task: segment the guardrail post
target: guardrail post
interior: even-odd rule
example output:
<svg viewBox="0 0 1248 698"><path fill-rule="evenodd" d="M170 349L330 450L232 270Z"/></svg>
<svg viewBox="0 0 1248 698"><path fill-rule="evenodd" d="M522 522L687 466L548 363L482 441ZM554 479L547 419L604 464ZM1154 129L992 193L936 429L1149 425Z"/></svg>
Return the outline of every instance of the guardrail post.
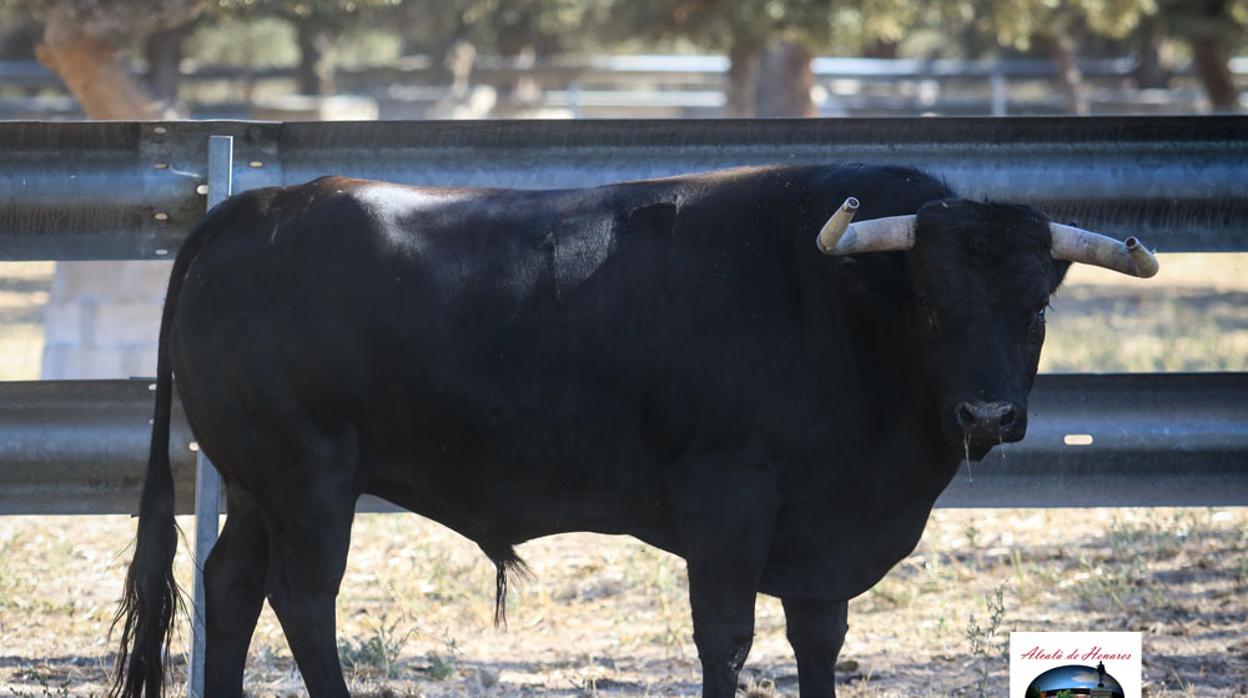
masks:
<svg viewBox="0 0 1248 698"><path fill-rule="evenodd" d="M201 450L197 457L196 477L194 590L192 613L192 642L188 672L189 683L188 692L192 698L204 698L205 646L205 594L203 572L204 565L218 537L219 526L221 481L219 473ZM213 135L209 137L207 191L207 208L211 209L229 196L232 188L233 137Z"/></svg>
<svg viewBox="0 0 1248 698"><path fill-rule="evenodd" d="M994 65L990 76L991 98L991 115L995 117L1003 117L1007 115L1008 109L1008 93L1006 87L1006 79L999 65Z"/></svg>

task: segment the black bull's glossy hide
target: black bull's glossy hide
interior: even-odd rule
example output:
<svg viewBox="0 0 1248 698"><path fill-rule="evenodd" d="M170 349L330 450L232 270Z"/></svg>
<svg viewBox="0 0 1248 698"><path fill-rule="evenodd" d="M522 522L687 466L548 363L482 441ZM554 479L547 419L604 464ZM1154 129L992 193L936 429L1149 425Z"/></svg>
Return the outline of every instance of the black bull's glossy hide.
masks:
<svg viewBox="0 0 1248 698"><path fill-rule="evenodd" d="M978 459L996 442L1020 438L1043 333L1043 309L1067 267L1051 258L1045 216L1025 207L962 201L932 177L908 168L851 166L744 169L590 189L547 192L419 188L338 178L240 194L212 211L188 239L176 262L164 316L152 458L141 506L143 518L122 612L123 648L118 694L158 693L162 640L172 609L172 490L167 481L167 426L172 372L199 443L219 468L228 487L229 519L207 566L207 695L240 696L247 643L266 595L280 619L311 695L345 695L334 635L333 603L344 568L354 501L369 492L434 519L470 538L498 565L501 596L517 542L566 530L629 534L687 559L695 634L707 696L730 696L751 641L756 592L783 599L804 697L833 694L832 668L844 636L846 600L870 587L917 543L932 505L965 454ZM814 238L827 217L851 194L862 201L859 220L918 212L916 243L910 251L833 258L817 251ZM963 428L967 404L1010 404L1012 424L989 433Z"/></svg>

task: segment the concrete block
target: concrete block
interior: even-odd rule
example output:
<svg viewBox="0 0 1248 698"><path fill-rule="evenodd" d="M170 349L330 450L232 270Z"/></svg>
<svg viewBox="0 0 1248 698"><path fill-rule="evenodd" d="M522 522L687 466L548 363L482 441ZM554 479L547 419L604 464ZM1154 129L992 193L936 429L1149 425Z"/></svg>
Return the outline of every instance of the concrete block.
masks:
<svg viewBox="0 0 1248 698"><path fill-rule="evenodd" d="M124 378L128 377L123 367L124 352L119 348L76 348L71 355L72 363L67 369L68 374L63 378Z"/></svg>
<svg viewBox="0 0 1248 698"><path fill-rule="evenodd" d="M126 377L154 377L156 373L158 352L155 348L145 345L143 346L131 346L123 349L122 369Z"/></svg>
<svg viewBox="0 0 1248 698"><path fill-rule="evenodd" d="M73 344L80 342L83 335L82 320L83 306L79 304L50 302L44 309L44 332L45 340L49 345L62 343Z"/></svg>
<svg viewBox="0 0 1248 698"><path fill-rule="evenodd" d="M45 317L46 342L42 372L44 379L113 378L153 374L161 310L172 262L129 261L125 262L63 262L57 264Z"/></svg>
<svg viewBox="0 0 1248 698"><path fill-rule="evenodd" d="M161 303L147 302L124 302L102 303L96 308L94 333L95 346L103 348L131 347L136 345L155 349L158 341L160 319L162 308Z"/></svg>

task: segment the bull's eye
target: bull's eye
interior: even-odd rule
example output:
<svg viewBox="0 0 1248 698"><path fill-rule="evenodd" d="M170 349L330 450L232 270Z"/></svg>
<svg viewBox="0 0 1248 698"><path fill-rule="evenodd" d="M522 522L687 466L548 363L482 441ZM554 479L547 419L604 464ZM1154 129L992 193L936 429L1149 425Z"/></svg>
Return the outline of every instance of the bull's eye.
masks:
<svg viewBox="0 0 1248 698"><path fill-rule="evenodd" d="M1033 315L1029 324L1028 333L1031 340L1037 344L1043 341L1045 334L1046 311L1047 305L1039 308Z"/></svg>
<svg viewBox="0 0 1248 698"><path fill-rule="evenodd" d="M939 331L939 321L926 296L920 295L918 298L918 302L920 313L929 331L934 334Z"/></svg>

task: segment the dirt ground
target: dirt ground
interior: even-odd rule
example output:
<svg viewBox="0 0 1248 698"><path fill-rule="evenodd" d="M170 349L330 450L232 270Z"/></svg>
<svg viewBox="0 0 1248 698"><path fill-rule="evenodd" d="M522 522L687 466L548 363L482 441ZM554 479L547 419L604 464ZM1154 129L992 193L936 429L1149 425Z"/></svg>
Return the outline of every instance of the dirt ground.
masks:
<svg viewBox="0 0 1248 698"><path fill-rule="evenodd" d="M1143 633L1146 696L1248 696L1248 508L1221 509L937 510L918 549L870 591L850 603L850 630L837 675L845 696L1005 696L1009 631L1135 630ZM699 670L690 634L683 561L626 538L575 534L535 541L520 548L534 575L512 590L508 628L492 628L493 569L473 545L414 514L362 515L355 526L349 568L338 603L340 650L357 696L697 696ZM135 527L129 517L0 517L0 696L103 695L114 648L107 637ZM1054 302L1042 369L1052 371L1248 370L1248 256L1169 255L1157 280L1145 283L1080 268ZM39 325L51 264L0 265L0 379L37 378L42 339ZM743 696L797 696L796 676L778 600L758 598L757 637L744 676ZM252 646L247 689L254 696L303 696L303 688L275 619L266 608ZM182 682L188 626L183 619L172 659L176 682ZM189 590L190 565L185 549L178 556L178 576ZM1003 615L995 628L992 623L994 591L1002 589Z"/></svg>
<svg viewBox="0 0 1248 698"><path fill-rule="evenodd" d="M937 510L918 549L877 586L851 603L850 628L838 675L846 696L978 696L981 673L988 673L986 696L1005 696L1008 665L1003 655L1010 631L1134 630L1142 632L1148 696L1248 696L1248 510L1138 509L1056 510ZM341 648L356 696L697 696L698 667L692 642L682 561L626 538L573 534L533 542L520 548L534 575L510 594L510 625L503 631L491 627L493 570L474 545L413 514L361 515L355 529L348 573L338 602ZM118 596L134 524L128 517L10 517L0 520L0 694L19 696L102 695L113 650L105 635ZM778 601L761 596L757 606L757 638L744 675L757 696L796 695L796 678ZM255 696L302 696L302 686L272 613L266 609L252 647L248 691ZM997 587L1004 588L1004 618L991 629L989 601ZM187 623L181 623L174 661L177 682L182 680ZM179 557L180 580L190 584L186 552ZM976 655L968 632L988 646Z"/></svg>

